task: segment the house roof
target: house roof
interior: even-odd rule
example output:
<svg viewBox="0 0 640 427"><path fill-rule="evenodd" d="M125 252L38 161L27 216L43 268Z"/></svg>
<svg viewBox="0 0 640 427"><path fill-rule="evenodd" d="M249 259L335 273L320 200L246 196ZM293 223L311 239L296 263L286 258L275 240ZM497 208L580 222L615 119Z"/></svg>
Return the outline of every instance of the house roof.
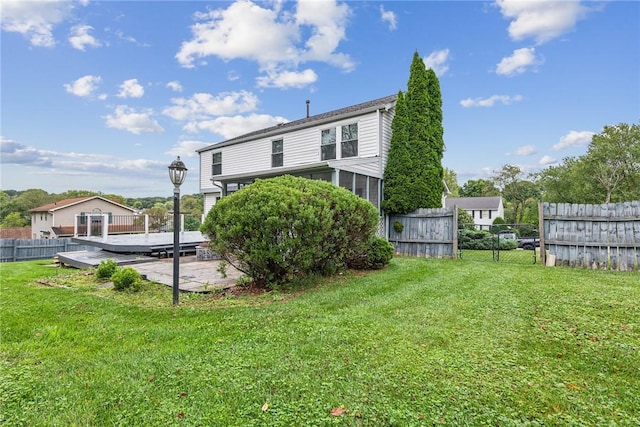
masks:
<svg viewBox="0 0 640 427"><path fill-rule="evenodd" d="M198 153L244 142L276 134L280 134L307 127L338 120L373 111L383 108L390 109L394 107L398 95L391 95L385 97L369 101L359 104L320 114L266 128L258 130L236 137L196 150Z"/></svg>
<svg viewBox="0 0 640 427"><path fill-rule="evenodd" d="M85 197L71 198L62 200L52 203L31 209L29 212L54 212L54 211L70 207L77 204L96 199L99 199L109 203L123 208L131 211L135 213L135 209L131 208L108 199L100 196L89 196Z"/></svg>
<svg viewBox="0 0 640 427"><path fill-rule="evenodd" d="M472 210L498 210L502 200L501 196L491 196L489 197L447 197L445 200L445 207L450 207L456 205L461 209Z"/></svg>
<svg viewBox="0 0 640 427"><path fill-rule="evenodd" d="M31 239L31 226L25 227L0 228L0 239Z"/></svg>

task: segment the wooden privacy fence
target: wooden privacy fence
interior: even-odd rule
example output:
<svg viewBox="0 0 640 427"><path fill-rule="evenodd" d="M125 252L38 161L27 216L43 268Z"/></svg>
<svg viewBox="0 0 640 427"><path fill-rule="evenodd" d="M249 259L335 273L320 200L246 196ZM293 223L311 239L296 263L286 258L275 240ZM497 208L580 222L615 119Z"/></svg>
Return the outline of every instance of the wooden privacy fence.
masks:
<svg viewBox="0 0 640 427"><path fill-rule="evenodd" d="M431 258L457 258L457 207L448 208L421 209L405 215L397 215L389 217L389 241L394 245L396 254L400 255L415 256Z"/></svg>
<svg viewBox="0 0 640 427"><path fill-rule="evenodd" d="M546 247L548 251L548 265L579 267L598 269L608 269L624 271L640 271L640 201L625 202L595 205L587 204L542 203L539 210L541 227L541 247Z"/></svg>
<svg viewBox="0 0 640 427"><path fill-rule="evenodd" d="M53 258L59 252L86 250L96 250L96 248L82 245L72 242L70 238L62 238L58 239L0 239L0 262L9 262Z"/></svg>

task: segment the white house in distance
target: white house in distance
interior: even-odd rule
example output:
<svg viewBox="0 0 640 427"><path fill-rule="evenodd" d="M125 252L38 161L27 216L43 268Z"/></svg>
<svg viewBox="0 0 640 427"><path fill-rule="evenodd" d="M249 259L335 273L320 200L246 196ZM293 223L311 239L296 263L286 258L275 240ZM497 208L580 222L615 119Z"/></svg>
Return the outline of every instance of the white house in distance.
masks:
<svg viewBox="0 0 640 427"><path fill-rule="evenodd" d="M498 196L493 197L446 197L444 206L448 208L455 206L464 210L472 216L475 225L477 229L489 229L495 219L499 217L504 219L504 209L502 197Z"/></svg>
<svg viewBox="0 0 640 427"><path fill-rule="evenodd" d="M128 232L133 225L135 210L100 196L91 196L87 197L71 198L34 208L30 210L31 216L31 233L33 239L43 239L74 236L75 215L80 215L79 221L81 225L87 226L87 214L97 215L91 219L92 223L103 221L98 215L107 215L111 230L114 216L119 215L126 216L126 221L120 222L119 227L123 228L120 232Z"/></svg>
<svg viewBox="0 0 640 427"><path fill-rule="evenodd" d="M370 201L379 209L382 196L382 182L391 136L391 125L395 111L396 94L386 97L325 113L307 117L245 134L198 150L200 158L200 190L204 197L204 209L205 215L220 197L231 193L251 183L257 178L267 178L287 174L332 182Z"/></svg>

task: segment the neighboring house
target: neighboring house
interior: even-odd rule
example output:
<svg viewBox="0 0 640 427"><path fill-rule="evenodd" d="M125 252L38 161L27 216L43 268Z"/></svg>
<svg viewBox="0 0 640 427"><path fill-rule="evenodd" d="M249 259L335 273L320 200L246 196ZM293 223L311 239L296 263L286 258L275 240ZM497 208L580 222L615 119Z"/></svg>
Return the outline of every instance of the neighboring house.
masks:
<svg viewBox="0 0 640 427"><path fill-rule="evenodd" d="M382 195L382 180L391 138L391 125L395 110L396 94L360 104L282 124L253 132L211 145L197 151L200 157L200 190L204 197L204 210L206 214L220 197L227 195L251 183L257 178L267 178L287 174L332 182L370 201L379 209Z"/></svg>
<svg viewBox="0 0 640 427"><path fill-rule="evenodd" d="M109 229L110 234L114 231L127 232L131 230L134 220L135 209L130 208L100 196L83 197L67 199L35 208L30 210L31 216L31 233L33 239L67 237L74 235L74 228L76 221L76 215L79 215L78 220L79 231L86 233L88 226L99 229L102 225L102 217L97 215L108 215ZM116 221L121 230L114 230L113 224L115 216L124 216L124 221ZM89 214L93 215L89 223Z"/></svg>
<svg viewBox="0 0 640 427"><path fill-rule="evenodd" d="M446 197L444 207L451 207L455 206L464 210L472 216L477 229L489 229L495 219L499 217L504 219L504 209L502 197L497 196L493 197Z"/></svg>

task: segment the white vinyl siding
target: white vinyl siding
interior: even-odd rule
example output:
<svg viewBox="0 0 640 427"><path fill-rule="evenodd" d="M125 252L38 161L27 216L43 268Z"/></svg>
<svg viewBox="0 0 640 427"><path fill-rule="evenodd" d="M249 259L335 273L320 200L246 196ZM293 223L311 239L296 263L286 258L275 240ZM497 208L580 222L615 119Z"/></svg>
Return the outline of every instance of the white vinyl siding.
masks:
<svg viewBox="0 0 640 427"><path fill-rule="evenodd" d="M283 139L283 167L291 167L320 162L321 153L321 130L331 127L336 127L339 134L342 125L358 123L358 156L349 159L379 156L379 147L377 119L376 111L355 119L353 118L337 122L308 128L236 144L218 148L214 150L222 152L223 164L223 175L234 175L271 170L272 152L272 140ZM211 179L211 165L207 164L208 173L204 172L205 177L201 177L201 184L203 189L212 188ZM201 157L211 158L211 151L204 151L200 153Z"/></svg>
<svg viewBox="0 0 640 427"><path fill-rule="evenodd" d="M392 132L391 126L395 111L395 108L391 113L382 114L381 125L381 137L382 153L380 153L382 161L381 162L381 170L383 171L386 166L390 144L391 140Z"/></svg>

